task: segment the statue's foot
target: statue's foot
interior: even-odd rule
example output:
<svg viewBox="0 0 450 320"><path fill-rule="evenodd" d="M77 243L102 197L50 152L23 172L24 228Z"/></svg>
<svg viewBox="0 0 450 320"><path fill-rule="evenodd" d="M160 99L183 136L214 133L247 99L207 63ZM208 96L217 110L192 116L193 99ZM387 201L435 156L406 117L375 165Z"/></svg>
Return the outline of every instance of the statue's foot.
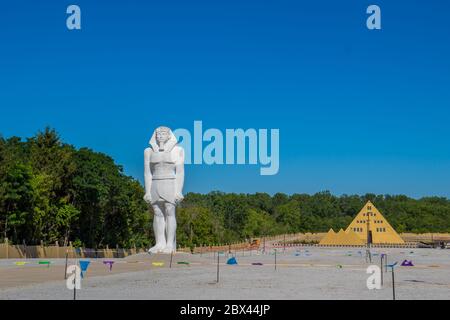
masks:
<svg viewBox="0 0 450 320"><path fill-rule="evenodd" d="M166 247L165 244L156 244L155 246L149 249L148 253L152 254L156 254L162 252L165 248Z"/></svg>
<svg viewBox="0 0 450 320"><path fill-rule="evenodd" d="M175 249L171 246L166 246L162 251L162 253L166 254L170 254L175 253Z"/></svg>

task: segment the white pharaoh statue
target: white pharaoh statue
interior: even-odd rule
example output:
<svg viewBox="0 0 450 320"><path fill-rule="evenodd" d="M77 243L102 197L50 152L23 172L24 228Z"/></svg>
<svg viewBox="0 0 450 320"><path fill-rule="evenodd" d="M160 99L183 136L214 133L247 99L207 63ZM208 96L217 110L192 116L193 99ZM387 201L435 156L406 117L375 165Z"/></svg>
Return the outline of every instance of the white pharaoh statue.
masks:
<svg viewBox="0 0 450 320"><path fill-rule="evenodd" d="M149 250L149 253L161 253L170 254L176 251L176 231L177 227L176 216L176 205L184 199L182 192L184 184L184 151L182 147L178 146L178 142L175 136L169 128L165 127L159 127L155 131L150 141L151 148L147 148L144 153L145 163L145 193L144 200L153 207L154 215L153 225L156 241L156 245Z"/></svg>

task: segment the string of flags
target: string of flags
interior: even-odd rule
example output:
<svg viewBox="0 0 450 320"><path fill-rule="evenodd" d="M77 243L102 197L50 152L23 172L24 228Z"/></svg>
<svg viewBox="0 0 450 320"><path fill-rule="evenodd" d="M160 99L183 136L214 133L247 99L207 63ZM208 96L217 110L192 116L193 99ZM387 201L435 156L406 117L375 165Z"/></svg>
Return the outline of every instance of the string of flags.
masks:
<svg viewBox="0 0 450 320"><path fill-rule="evenodd" d="M34 261L36 262L28 261L19 261L13 262L15 266L23 267L23 266L36 264L45 266L49 267L56 262L46 260ZM103 263L109 270L111 272L114 264L119 263L146 263L142 261L128 261L124 262L109 260L105 260L98 263ZM404 260L400 263L396 262L391 264L385 264L387 268L393 268L398 265L404 267L413 267L415 266L412 260ZM90 265L91 265L91 261L85 260L80 260L79 264L81 271L81 276L83 279ZM308 249L303 251L297 250L293 253L296 257L303 256L312 256ZM237 257L232 257L227 260L226 265L238 265ZM155 261L150 264L154 267L164 267L166 263L159 261ZM343 254L350 256L363 253L360 251L347 251ZM190 266L192 263L185 261L179 261L176 265L181 265ZM383 253L373 253L373 256L380 256L384 259L387 255ZM253 266L263 266L263 263L259 262L254 262L250 264ZM336 266L338 269L342 269L344 265L337 264ZM226 256L225 252L218 252L219 257L220 255ZM435 265L430 266L431 267L440 267ZM412 251L408 254L412 254L415 252Z"/></svg>

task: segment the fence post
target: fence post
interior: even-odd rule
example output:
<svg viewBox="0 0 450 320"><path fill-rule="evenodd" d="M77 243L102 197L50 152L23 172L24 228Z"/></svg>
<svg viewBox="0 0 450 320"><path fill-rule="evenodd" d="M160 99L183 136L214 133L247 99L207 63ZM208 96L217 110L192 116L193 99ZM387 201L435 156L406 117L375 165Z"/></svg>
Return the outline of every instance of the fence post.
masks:
<svg viewBox="0 0 450 320"><path fill-rule="evenodd" d="M9 259L9 242L8 238L5 238L6 250L6 259Z"/></svg>
<svg viewBox="0 0 450 320"><path fill-rule="evenodd" d="M27 259L27 249L25 239L23 239L22 244L23 242L23 247L25 259Z"/></svg>
<svg viewBox="0 0 450 320"><path fill-rule="evenodd" d="M59 245L58 241L55 242L56 250L56 258L59 258Z"/></svg>
<svg viewBox="0 0 450 320"><path fill-rule="evenodd" d="M76 253L74 254L73 248L72 241L69 241L69 244L70 252L72 252L72 254L76 259Z"/></svg>
<svg viewBox="0 0 450 320"><path fill-rule="evenodd" d="M44 244L43 240L40 240L40 244L43 256L42 258L46 258L46 253L44 249Z"/></svg>
<svg viewBox="0 0 450 320"><path fill-rule="evenodd" d="M267 238L263 237L263 254L265 254L266 248L266 244L265 239Z"/></svg>

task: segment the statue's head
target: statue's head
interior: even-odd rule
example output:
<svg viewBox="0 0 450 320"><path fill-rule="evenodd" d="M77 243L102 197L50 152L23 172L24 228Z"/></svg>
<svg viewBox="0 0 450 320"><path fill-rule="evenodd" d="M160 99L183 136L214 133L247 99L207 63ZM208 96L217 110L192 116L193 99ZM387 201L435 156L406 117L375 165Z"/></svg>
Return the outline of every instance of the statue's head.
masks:
<svg viewBox="0 0 450 320"><path fill-rule="evenodd" d="M170 139L171 135L171 129L170 129L167 127L160 127L156 129L156 140L159 146L161 143L165 143Z"/></svg>
<svg viewBox="0 0 450 320"><path fill-rule="evenodd" d="M177 144L177 140L171 129L167 127L163 126L161 126L156 129L150 141L150 144L155 151L161 150L162 147L164 151L171 151L176 144Z"/></svg>

